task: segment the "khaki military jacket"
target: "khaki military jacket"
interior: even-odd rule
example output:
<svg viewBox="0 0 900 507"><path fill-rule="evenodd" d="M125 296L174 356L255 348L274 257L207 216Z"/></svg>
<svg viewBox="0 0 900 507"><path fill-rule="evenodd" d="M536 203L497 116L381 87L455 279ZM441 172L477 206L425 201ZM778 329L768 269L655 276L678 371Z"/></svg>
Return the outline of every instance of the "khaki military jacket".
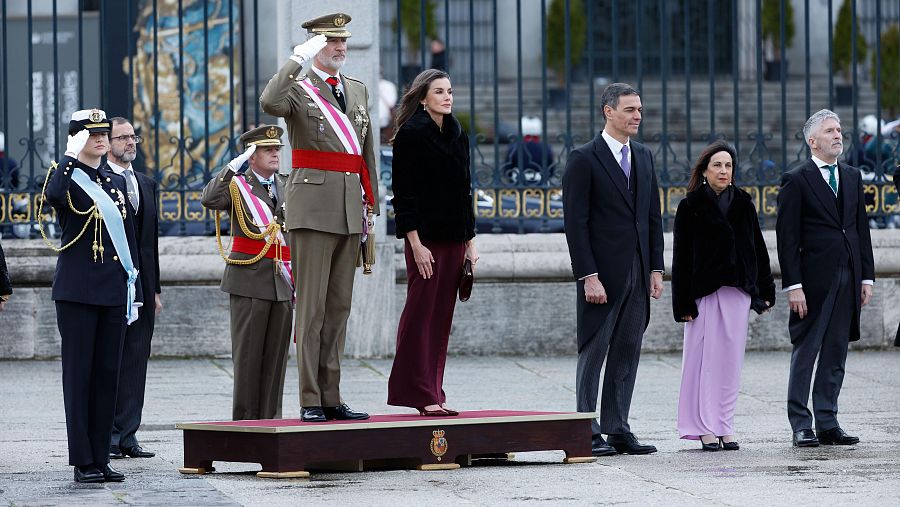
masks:
<svg viewBox="0 0 900 507"><path fill-rule="evenodd" d="M309 229L338 234L354 234L362 232L363 208L360 180L357 174L306 168L293 169L287 180L285 217L287 229ZM290 59L269 82L260 96L261 109L272 115L285 118L291 148L296 149L347 153L322 112L298 81L305 78L320 90L323 98L339 109L330 87L313 72L301 76L302 65ZM369 116L369 95L366 87L361 81L341 74L347 108L345 112L357 134L368 170L373 192L375 214L380 213L373 129Z"/></svg>
<svg viewBox="0 0 900 507"><path fill-rule="evenodd" d="M221 290L230 294L246 297L275 301L288 301L292 299L293 289L276 268L273 259L264 257L255 263L248 265L226 264L221 284ZM242 177L250 184L252 193L268 206L278 224L284 224L283 208L280 203L285 197L286 177L279 174L275 175L276 197L279 202L277 208L256 176L249 168L245 174L237 175L226 167L212 178L203 190L201 197L202 205L209 209L231 212L232 204L229 186L233 177ZM254 232L261 232L249 223L252 218L248 204L241 198L245 211L245 219L249 228ZM232 231L235 236L247 237L234 217L230 217L232 224ZM238 260L250 259L255 256L237 252L231 252L228 258Z"/></svg>

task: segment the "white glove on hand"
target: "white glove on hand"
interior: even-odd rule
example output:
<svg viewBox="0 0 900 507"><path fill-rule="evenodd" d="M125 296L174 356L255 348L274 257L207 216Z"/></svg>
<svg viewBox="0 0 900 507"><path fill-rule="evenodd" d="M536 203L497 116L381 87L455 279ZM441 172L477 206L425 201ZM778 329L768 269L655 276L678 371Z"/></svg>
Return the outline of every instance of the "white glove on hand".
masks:
<svg viewBox="0 0 900 507"><path fill-rule="evenodd" d="M251 145L244 152L233 159L228 165L232 172L235 172L242 167L245 162L247 162L256 149L256 145Z"/></svg>
<svg viewBox="0 0 900 507"><path fill-rule="evenodd" d="M293 56L297 57L305 61L310 61L322 49L327 45L327 37L321 34L319 34L303 43L298 45L293 48Z"/></svg>
<svg viewBox="0 0 900 507"><path fill-rule="evenodd" d="M133 303L131 310L131 316L128 320L127 325L131 325L133 323L138 320L139 316L140 307L143 306L139 303Z"/></svg>
<svg viewBox="0 0 900 507"><path fill-rule="evenodd" d="M68 136L65 154L77 159L78 156L85 146L90 136L89 130L82 130L73 135Z"/></svg>

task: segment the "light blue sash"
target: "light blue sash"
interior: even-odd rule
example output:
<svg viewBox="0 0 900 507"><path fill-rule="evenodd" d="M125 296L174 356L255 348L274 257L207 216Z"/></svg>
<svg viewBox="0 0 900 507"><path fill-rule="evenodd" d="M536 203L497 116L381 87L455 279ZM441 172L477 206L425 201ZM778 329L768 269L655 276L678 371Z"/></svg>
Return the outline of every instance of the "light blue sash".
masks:
<svg viewBox="0 0 900 507"><path fill-rule="evenodd" d="M138 272L134 267L120 210L112 199L101 186L90 180L89 176L80 168L74 167L72 173L72 180L94 200L106 224L106 228L118 255L119 260L127 275L127 294L126 317L130 320L132 316L132 307L135 300L136 289L135 284Z"/></svg>

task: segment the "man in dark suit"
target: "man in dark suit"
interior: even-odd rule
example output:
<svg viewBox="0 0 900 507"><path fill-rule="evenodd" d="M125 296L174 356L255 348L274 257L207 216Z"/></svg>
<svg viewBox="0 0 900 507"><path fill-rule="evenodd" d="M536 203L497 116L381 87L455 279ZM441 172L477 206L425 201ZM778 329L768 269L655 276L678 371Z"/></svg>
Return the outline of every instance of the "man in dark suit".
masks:
<svg viewBox="0 0 900 507"><path fill-rule="evenodd" d="M663 247L659 195L651 151L630 138L637 134L642 115L641 99L637 91L627 84L615 83L608 86L601 95L601 106L606 122L603 132L590 142L572 151L569 156L563 181L565 231L577 285L577 326L578 360L576 379L577 410L581 412L596 412L601 366L607 357L599 421L592 421L592 453L598 457L617 453L646 454L657 452L654 446L641 444L631 432L628 417L643 336L649 321L649 296L658 299L662 295Z"/></svg>
<svg viewBox="0 0 900 507"><path fill-rule="evenodd" d="M116 394L122 349L127 326L137 320L143 299L139 274L140 267L133 214L128 210L125 179L112 172L101 159L109 149L110 124L102 110L94 109L73 112L65 154L46 184L46 199L56 210L61 231L62 248L51 246L59 255L53 280L52 297L55 302L57 322L61 340L62 378L68 441L69 463L74 466L74 481L88 483L124 480L124 475L109 466L109 448L116 406Z"/></svg>
<svg viewBox="0 0 900 507"><path fill-rule="evenodd" d="M849 445L860 440L843 432L837 420L838 398L842 384L849 341L860 339L860 309L872 300L874 279L874 262L860 173L857 169L836 160L843 150L840 120L836 113L823 109L812 115L805 124L803 132L812 156L804 165L783 174L778 199L777 232L778 255L790 309L789 329L793 350L791 359L787 406L794 446L813 447L822 444ZM813 414L807 407L813 370L819 356L812 389ZM811 431L814 419L817 432Z"/></svg>
<svg viewBox="0 0 900 507"><path fill-rule="evenodd" d="M110 120L112 127L109 151L107 155L109 168L116 174L125 177L128 209L134 216L141 269L140 275L145 305L138 320L127 329L123 350L116 404L116 415L110 446L110 458L117 459L127 456L135 458L148 458L156 455L143 449L136 438L136 432L140 426L145 390L147 368L156 316L161 309L158 248L158 185L154 180L134 170L131 163L136 158L136 147L142 140L135 133L134 128L125 118L115 117Z"/></svg>

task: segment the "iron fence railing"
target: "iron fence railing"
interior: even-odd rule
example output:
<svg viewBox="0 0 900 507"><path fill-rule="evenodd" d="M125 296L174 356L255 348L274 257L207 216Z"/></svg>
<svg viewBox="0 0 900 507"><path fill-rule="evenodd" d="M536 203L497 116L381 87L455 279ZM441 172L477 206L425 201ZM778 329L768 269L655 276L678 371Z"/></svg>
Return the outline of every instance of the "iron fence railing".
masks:
<svg viewBox="0 0 900 507"><path fill-rule="evenodd" d="M764 225L774 218L779 176L809 156L799 129L810 113L825 106L840 113L847 138L846 160L864 170L868 209L874 226L894 226L900 207L891 178L900 157L900 133L878 127L897 118L900 80L900 4L894 0L674 0L558 0L535 2L520 0L379 0L379 42L383 77L402 88L418 71L434 63L449 70L456 99L454 111L470 133L479 232L534 232L562 230L561 183L568 152L597 135L603 126L596 97L608 82L626 81L641 89L645 116L639 138L654 150L665 221L669 223L682 196L693 159L711 139L729 139L741 156L735 179L754 196ZM35 237L35 220L44 215L52 222L52 209L38 210L39 193L48 164L64 147L68 114L81 107L99 105L111 116L129 117L144 140L134 166L159 180L162 233L181 235L214 233L212 215L199 204L199 192L212 173L234 156L238 134L268 118L259 110L258 95L279 62L269 54L267 13L273 4L290 0L0 0L0 127L5 139L0 167L0 233ZM867 47L851 44L847 66L835 67L835 55L859 34ZM382 149L382 181L390 185L390 148ZM844 2L849 2L849 22L837 22Z"/></svg>

